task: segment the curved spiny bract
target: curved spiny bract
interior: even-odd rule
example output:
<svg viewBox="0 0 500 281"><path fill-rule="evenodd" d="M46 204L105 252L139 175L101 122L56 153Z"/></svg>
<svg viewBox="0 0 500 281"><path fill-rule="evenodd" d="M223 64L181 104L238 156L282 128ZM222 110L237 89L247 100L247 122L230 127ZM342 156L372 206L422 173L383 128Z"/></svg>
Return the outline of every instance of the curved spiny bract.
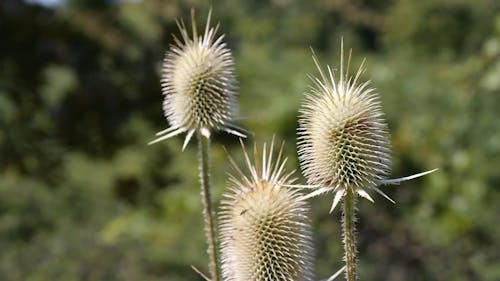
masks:
<svg viewBox="0 0 500 281"><path fill-rule="evenodd" d="M268 280L285 280L289 281L306 280L312 280L312 263L313 255L312 236L307 218L308 210L307 204L296 190L292 190L284 186L293 183L292 173L285 174L283 170L286 159L282 160L282 148L277 158L273 161L272 143L268 155L264 146L262 163L255 158L255 164L251 164L248 155L244 152L249 171L249 175L244 174L238 166L230 159L237 174L230 177L230 190L226 194L222 204L219 218L220 222L222 269L224 280L230 281L243 280L255 281Z"/></svg>
<svg viewBox="0 0 500 281"><path fill-rule="evenodd" d="M208 17L203 35L198 35L194 14L192 14L192 35L190 35L183 21L178 21L178 25L181 35L181 40L174 36L174 42L165 56L163 63L161 84L164 97L163 106L164 114L171 127L157 134L158 138L150 143L151 144L187 131L185 146L196 130L209 137L211 132L222 130L243 137L245 136L238 127L232 124L235 118L237 105L236 98L236 80L234 74L234 62L230 51L223 40L225 35L217 36L218 26L210 27L211 10Z"/></svg>
<svg viewBox="0 0 500 281"><path fill-rule="evenodd" d="M326 74L322 69L315 55L313 57L320 74L320 78L311 77L314 85L307 93L300 111L298 134L298 154L303 173L310 185L317 186L320 192L336 191L337 204L348 188L352 188L355 193L371 200L365 189L375 188L388 175L390 163L390 149L389 136L379 101L375 89L371 87L369 81L361 82L360 77L364 69L364 61L354 76L350 76L347 69L344 74L343 55L341 50L340 72L338 78L328 65ZM350 61L349 55L348 66Z"/></svg>

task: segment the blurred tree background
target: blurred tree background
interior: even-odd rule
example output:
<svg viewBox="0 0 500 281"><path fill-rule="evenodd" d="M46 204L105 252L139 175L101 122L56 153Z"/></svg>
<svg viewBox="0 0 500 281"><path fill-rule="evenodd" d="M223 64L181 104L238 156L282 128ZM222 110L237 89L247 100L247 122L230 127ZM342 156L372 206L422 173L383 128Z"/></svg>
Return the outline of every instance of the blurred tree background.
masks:
<svg viewBox="0 0 500 281"><path fill-rule="evenodd" d="M145 144L167 125L161 109L160 71L162 58L177 31L175 18L188 19L190 7L195 7L200 24L204 21L210 4L193 0L146 0L142 1L94 0L39 1L1 0L0 13L0 280L200 280L188 265L207 271L194 142L181 154L181 136L150 147ZM213 0L214 16L234 53L239 84L240 113L245 118L240 125L254 132L258 142L269 141L273 134L286 141L290 169L297 168L295 139L298 107L309 82L307 73L316 74L309 45L318 53L323 63L338 66L340 38L353 50L355 66L367 57L366 77L378 88L392 137L394 178L438 167L439 173L384 190L398 202L394 205L377 195L375 206L363 199L359 205L360 280L500 280L500 2L496 0L381 0L320 0L314 1L280 0ZM312 222L315 232L317 277L325 278L342 266L338 211L329 216L330 197L314 199ZM224 191L228 166L222 146L226 146L238 160L242 157L235 137L217 133L212 150L212 180L217 201Z"/></svg>

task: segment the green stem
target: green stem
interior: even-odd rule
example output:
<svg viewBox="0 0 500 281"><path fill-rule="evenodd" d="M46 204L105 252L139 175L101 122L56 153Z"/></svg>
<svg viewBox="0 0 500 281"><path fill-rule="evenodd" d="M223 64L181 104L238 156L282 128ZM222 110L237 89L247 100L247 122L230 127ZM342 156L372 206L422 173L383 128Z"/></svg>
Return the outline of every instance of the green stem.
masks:
<svg viewBox="0 0 500 281"><path fill-rule="evenodd" d="M345 276L347 281L356 281L356 249L355 226L355 197L351 188L348 188L344 197L344 205L342 225L343 230L346 272Z"/></svg>
<svg viewBox="0 0 500 281"><path fill-rule="evenodd" d="M209 175L210 171L209 154L210 139L199 132L197 133L198 139L199 162L201 193L203 206L204 226L205 233L208 245L207 252L209 259L209 268L211 276L211 281L219 281L219 263L217 251L216 229L211 199L210 188L210 182Z"/></svg>

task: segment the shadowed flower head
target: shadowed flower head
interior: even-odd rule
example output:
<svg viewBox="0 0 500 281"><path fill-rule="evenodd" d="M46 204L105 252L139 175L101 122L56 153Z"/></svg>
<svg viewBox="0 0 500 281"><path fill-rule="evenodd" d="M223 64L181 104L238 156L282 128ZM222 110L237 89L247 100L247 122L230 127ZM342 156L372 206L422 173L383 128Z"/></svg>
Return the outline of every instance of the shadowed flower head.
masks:
<svg viewBox="0 0 500 281"><path fill-rule="evenodd" d="M298 134L298 151L301 167L310 187L316 189L309 196L314 196L328 191L336 192L332 210L344 195L348 188L352 188L355 193L373 202L367 191L372 189L393 201L378 189L377 185L385 183L397 183L408 178L393 180L386 180L390 170L390 147L389 136L377 94L369 81L361 81L361 76L365 69L364 60L354 76L349 75L350 53L347 62L347 68L344 68L343 42L341 46L340 71L337 76L335 71L328 66L325 74L314 54L313 59L319 71L320 77L311 77L314 85L307 94L300 111ZM412 177L421 176L421 174Z"/></svg>
<svg viewBox="0 0 500 281"><path fill-rule="evenodd" d="M236 81L234 76L233 59L230 51L223 41L224 35L216 37L218 26L210 27L211 10L209 14L203 35L198 35L195 18L192 10L192 36L188 33L187 28L182 20L177 22L181 35L182 41L174 36L175 44L171 45L169 50L166 54L163 64L162 79L162 89L164 96L163 108L165 116L170 124L170 128L157 134L158 138L149 143L155 143L187 131L186 139L183 148L187 144L195 131L199 131L208 137L213 130L222 130L239 136L244 137L239 128L231 124L234 119L236 108Z"/></svg>
<svg viewBox="0 0 500 281"><path fill-rule="evenodd" d="M255 163L252 164L242 144L244 155L250 175L244 174L231 158L229 158L237 174L230 177L230 191L225 194L225 199L222 203L220 218L221 247L222 255L222 269L225 280L312 280L312 238L307 217L308 209L306 203L297 191L284 186L293 183L295 179L291 178L294 172L287 173L283 172L286 159L282 160L283 144L275 161L273 157L273 142L267 154L266 144L264 144L261 164L257 154L257 149L254 147Z"/></svg>

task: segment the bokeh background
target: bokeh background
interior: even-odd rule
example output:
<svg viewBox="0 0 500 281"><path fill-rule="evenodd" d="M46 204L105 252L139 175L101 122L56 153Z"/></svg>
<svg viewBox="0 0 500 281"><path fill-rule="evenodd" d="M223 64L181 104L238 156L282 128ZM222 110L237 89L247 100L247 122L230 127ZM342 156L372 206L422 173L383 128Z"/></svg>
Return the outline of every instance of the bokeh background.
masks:
<svg viewBox="0 0 500 281"><path fill-rule="evenodd" d="M156 132L167 127L161 108L160 72L162 58L177 31L175 18L189 19L190 8L195 7L201 28L210 4L203 1L179 0L110 1L102 0L1 0L0 5L0 280L173 280L201 280L188 266L193 265L207 272L199 190L195 141L181 154L182 136L148 147ZM354 52L353 66L368 58L365 76L378 90L390 129L393 149L393 177L398 177L438 167L440 172L394 187L383 188L398 202L396 206L376 195L376 205L363 200L359 205L359 280L500 280L500 2L495 0L381 0L328 0L306 1L282 0L213 0L214 20L219 22L235 58L240 97L241 126L253 131L258 142L269 141L273 135L286 142L290 170L298 168L295 142L298 107L310 82L306 74L317 74L312 61L310 47L317 52L323 63L338 67L340 39ZM329 216L331 197L314 198L311 218L315 233L317 277L325 278L342 266L338 211ZM225 134L215 135L212 148L212 181L217 202L225 190L228 167L223 146L237 159L242 159L236 138Z"/></svg>

